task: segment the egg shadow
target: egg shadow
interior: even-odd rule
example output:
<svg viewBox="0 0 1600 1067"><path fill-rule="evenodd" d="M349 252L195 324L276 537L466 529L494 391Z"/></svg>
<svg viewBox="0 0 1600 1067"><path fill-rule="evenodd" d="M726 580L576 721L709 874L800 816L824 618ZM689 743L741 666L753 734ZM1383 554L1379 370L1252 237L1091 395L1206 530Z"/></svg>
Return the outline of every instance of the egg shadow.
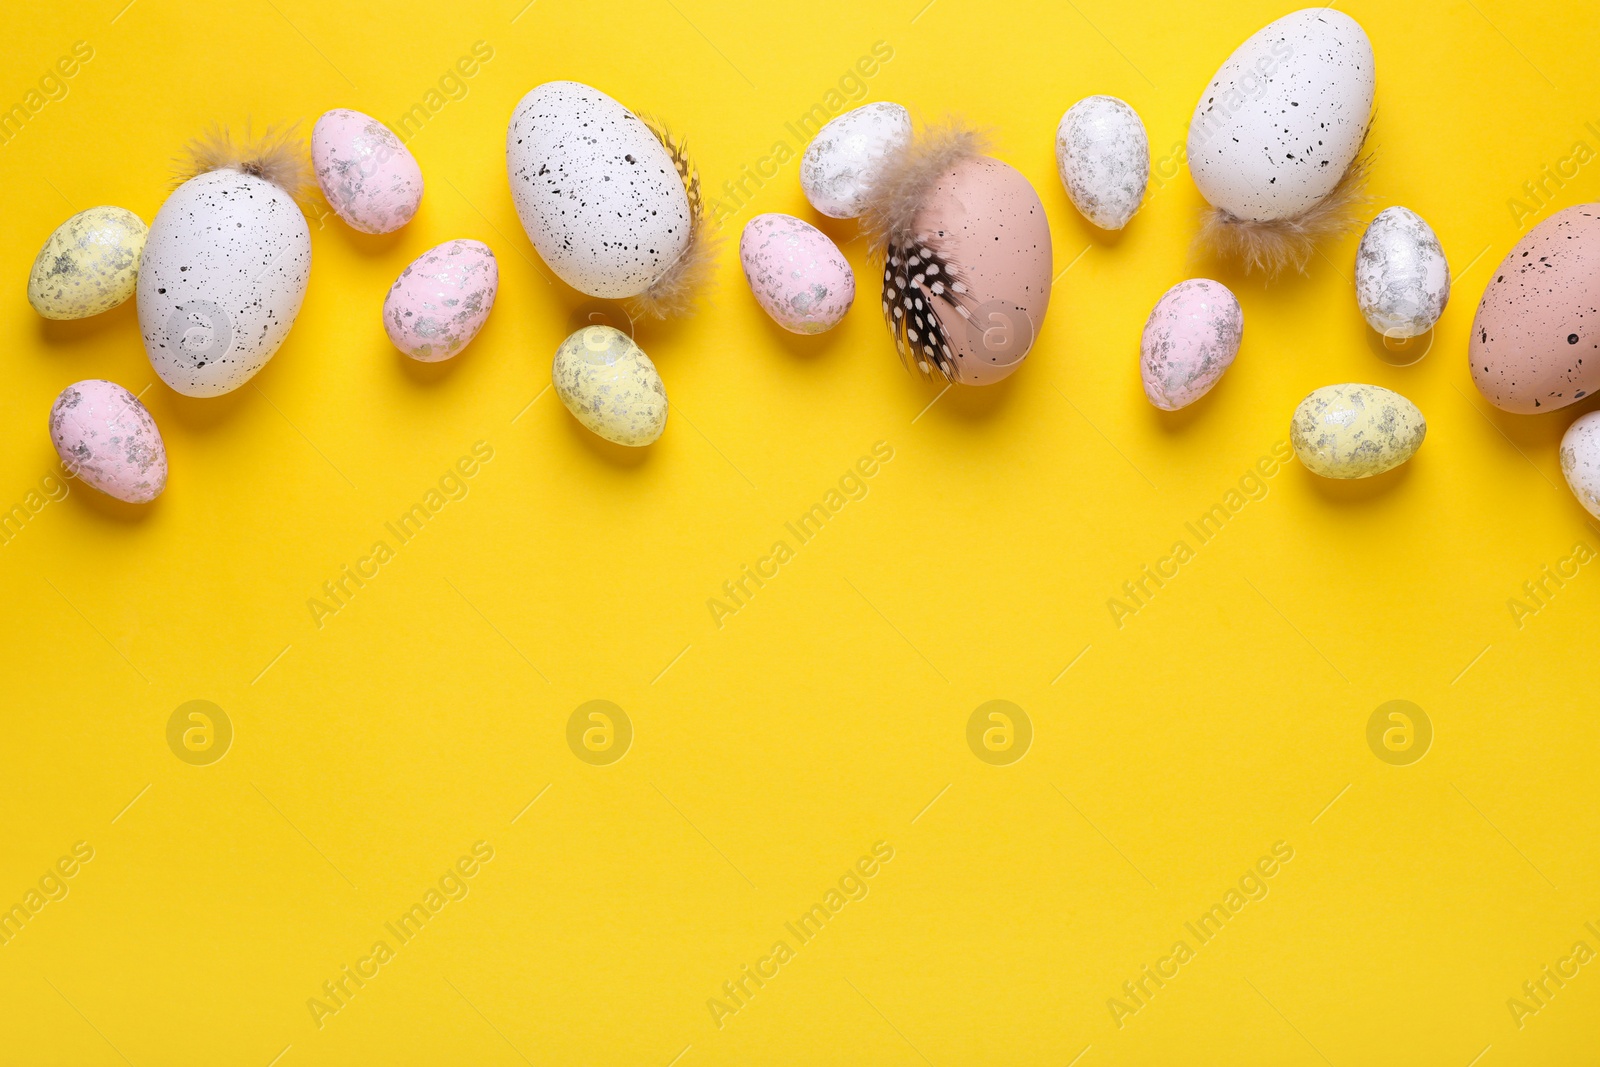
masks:
<svg viewBox="0 0 1600 1067"><path fill-rule="evenodd" d="M1074 250L1081 248L1077 241L1087 241L1091 246L1103 249L1114 249L1123 241L1128 227L1134 224L1133 218L1120 230L1107 230L1096 225L1084 216L1064 193L1062 198L1073 221L1076 238L1070 242ZM1073 250L1072 255L1076 256L1080 253Z"/></svg>
<svg viewBox="0 0 1600 1067"><path fill-rule="evenodd" d="M113 497L87 484L80 478L73 478L69 497L79 499L77 506L96 518L124 526L133 526L146 522L161 502L161 495L149 503L139 504L126 502Z"/></svg>
<svg viewBox="0 0 1600 1067"><path fill-rule="evenodd" d="M1203 418L1210 406L1214 404L1213 397L1224 387L1221 380L1211 389L1191 403L1172 412L1149 403L1149 409L1153 413L1151 420L1162 433L1169 437L1175 437L1186 433L1191 425Z"/></svg>
<svg viewBox="0 0 1600 1067"><path fill-rule="evenodd" d="M1425 333L1409 339L1393 339L1369 327L1366 331L1368 345L1375 356L1387 365L1398 368L1414 366L1430 353L1435 339L1435 332L1432 327Z"/></svg>
<svg viewBox="0 0 1600 1067"><path fill-rule="evenodd" d="M193 432L204 434L231 420L244 405L256 402L263 396L251 381L221 396L200 398L187 396L174 390L158 377L155 388L161 390L162 419L174 422Z"/></svg>
<svg viewBox="0 0 1600 1067"><path fill-rule="evenodd" d="M140 336L137 318L136 299L131 297L115 308L82 319L58 320L38 316L38 338L50 348L68 348L89 342L108 331L120 329L129 331L136 337Z"/></svg>
<svg viewBox="0 0 1600 1067"><path fill-rule="evenodd" d="M1313 491L1326 502L1343 506L1365 503L1380 499L1395 491L1409 480L1416 460L1412 459L1386 472L1366 478L1354 479L1326 478L1302 467L1302 476L1310 481Z"/></svg>
<svg viewBox="0 0 1600 1067"><path fill-rule="evenodd" d="M467 350L471 347L470 343L452 356L442 360L426 361L414 359L392 345L388 346L392 355L394 363L398 365L403 376L418 387L435 387L456 373L456 368L467 358Z"/></svg>
<svg viewBox="0 0 1600 1067"><path fill-rule="evenodd" d="M421 215L423 210L420 205L414 217L390 232L381 234L371 234L357 229L339 216L326 199L318 197L314 207L327 209L316 217L323 229L336 229L343 232L343 241L359 254L367 258L379 258L389 255L403 242L405 229Z"/></svg>
<svg viewBox="0 0 1600 1067"><path fill-rule="evenodd" d="M768 336L776 346L781 348L797 361L814 362L823 358L836 348L843 319L828 330L815 334L798 334L783 328L756 302Z"/></svg>
<svg viewBox="0 0 1600 1067"><path fill-rule="evenodd" d="M927 417L937 417L948 422L957 421L970 424L986 423L998 417L1012 403L1020 370L999 381L988 385L976 386L951 383L947 393L930 406L926 413Z"/></svg>
<svg viewBox="0 0 1600 1067"><path fill-rule="evenodd" d="M563 420L566 424L570 435L592 454L617 470L637 470L650 461L653 445L638 447L621 445L601 437L583 425L563 407ZM671 427L671 414L669 405L668 416L668 431Z"/></svg>

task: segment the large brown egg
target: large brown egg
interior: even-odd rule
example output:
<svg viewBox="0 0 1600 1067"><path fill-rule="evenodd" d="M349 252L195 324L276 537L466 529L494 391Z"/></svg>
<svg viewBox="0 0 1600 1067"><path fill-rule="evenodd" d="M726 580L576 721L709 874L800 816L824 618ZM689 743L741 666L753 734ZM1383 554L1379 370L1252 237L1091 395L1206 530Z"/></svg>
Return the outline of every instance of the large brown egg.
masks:
<svg viewBox="0 0 1600 1067"><path fill-rule="evenodd" d="M1470 370L1477 388L1496 406L1516 414L1555 410L1572 404L1600 388L1600 203L1567 208L1539 224L1510 251L1489 283L1476 313L1469 345Z"/></svg>
<svg viewBox="0 0 1600 1067"><path fill-rule="evenodd" d="M1013 373L1030 350L1043 323L1050 296L1052 248L1042 201L1024 175L1002 161L981 156L962 159L940 174L914 217L915 242L891 249L885 285L885 311L905 355L923 372L938 372L961 384L986 386Z"/></svg>

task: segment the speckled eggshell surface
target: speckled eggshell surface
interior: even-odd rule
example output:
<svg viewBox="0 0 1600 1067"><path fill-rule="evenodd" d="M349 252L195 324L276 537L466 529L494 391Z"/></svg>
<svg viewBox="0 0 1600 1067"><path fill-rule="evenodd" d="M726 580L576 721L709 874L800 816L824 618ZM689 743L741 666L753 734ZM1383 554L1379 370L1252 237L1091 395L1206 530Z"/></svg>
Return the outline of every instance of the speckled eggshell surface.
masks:
<svg viewBox="0 0 1600 1067"><path fill-rule="evenodd" d="M642 120L606 94L578 82L559 81L542 84L523 97L512 114L507 135L507 166L514 204L524 227L542 258L565 282L589 296L620 300L644 292L681 257L689 242L691 217L688 196L668 151Z"/></svg>
<svg viewBox="0 0 1600 1067"><path fill-rule="evenodd" d="M360 112L343 108L327 111L315 123L311 139L311 152L317 183L333 210L352 228L370 234L390 233L408 223L417 212L425 188L418 161L385 124Z"/></svg>
<svg viewBox="0 0 1600 1067"><path fill-rule="evenodd" d="M271 359L286 338L303 301L310 272L311 248L309 229L300 208L284 190L261 178L230 170L215 170L186 181L168 197L154 219L139 270L137 296L140 328L151 364L168 386L190 397L223 395L243 385Z"/></svg>
<svg viewBox="0 0 1600 1067"><path fill-rule="evenodd" d="M878 176L885 159L905 148L911 142L913 127L907 108L890 102L874 102L846 112L825 124L808 145L801 159L800 178L805 197L817 211L836 219L856 218L862 213L869 188Z"/></svg>
<svg viewBox="0 0 1600 1067"><path fill-rule="evenodd" d="M1205 200L1242 220L1265 221L1296 216L1324 199L1336 186L1362 147L1375 96L1375 67L1371 43L1360 25L1341 11L1322 6L1288 13L1251 36L1227 59L1204 90L1191 119L1186 153L1194 179Z"/></svg>
<svg viewBox="0 0 1600 1067"><path fill-rule="evenodd" d="M740 257L748 283L760 306L783 328L797 334L819 334L834 327L848 311L855 297L855 278L849 263L830 239L817 228L793 216L771 213L756 216L745 226L740 239Z"/></svg>
<svg viewBox="0 0 1600 1067"><path fill-rule="evenodd" d="M621 445L635 447L649 445L660 437L667 421L668 405L664 384L648 356L629 336L607 325L583 327L568 337L557 350L552 369L552 381L563 404L582 425L603 438Z"/></svg>
<svg viewBox="0 0 1600 1067"><path fill-rule="evenodd" d="M1430 330L1445 310L1450 295L1451 274L1444 252L1432 228L1416 213L1398 205L1381 211L1370 223L1357 250L1355 281L1358 305L1369 326L1387 337L1402 339L1420 336Z"/></svg>
<svg viewBox="0 0 1600 1067"><path fill-rule="evenodd" d="M1149 401L1158 408L1174 412L1193 403L1210 391L1232 364L1241 345L1244 324L1242 308L1233 293L1222 284L1208 279L1190 279L1173 286L1160 298L1148 319L1142 335L1140 365L1142 385Z"/></svg>
<svg viewBox="0 0 1600 1067"><path fill-rule="evenodd" d="M150 413L130 391L110 381L92 379L69 385L55 400L49 415L49 432L58 455L71 473L89 485L117 499L132 503L148 503L161 494L167 481L168 467L163 440Z"/></svg>
<svg viewBox="0 0 1600 1067"><path fill-rule="evenodd" d="M36 311L47 319L62 320L86 318L114 308L134 295L139 265L149 231L138 215L116 206L98 206L73 215L51 234L35 259L28 282L28 299Z"/></svg>
<svg viewBox="0 0 1600 1067"><path fill-rule="evenodd" d="M383 323L390 340L406 355L423 362L436 362L450 358L472 341L487 320L498 290L498 269L496 259L487 245L476 240L456 239L428 250L407 266L390 289L383 306Z"/></svg>
<svg viewBox="0 0 1600 1067"><path fill-rule="evenodd" d="M1580 400L1600 387L1600 203L1568 208L1541 222L1513 248L1490 279L1477 310L1469 342L1470 371L1477 388L1496 406L1513 413L1530 413L1555 410Z"/></svg>
<svg viewBox="0 0 1600 1067"><path fill-rule="evenodd" d="M1291 424L1291 443L1300 461L1313 473L1332 479L1357 479L1379 475L1409 460L1421 446L1426 433L1426 423L1421 411L1404 396L1379 386L1350 383L1321 387L1310 394L1296 407Z"/></svg>
<svg viewBox="0 0 1600 1067"><path fill-rule="evenodd" d="M1571 490L1581 504L1592 515L1600 519L1600 411L1592 411L1580 417L1571 424L1562 438L1559 452L1562 471Z"/></svg>
<svg viewBox="0 0 1600 1067"><path fill-rule="evenodd" d="M952 353L950 378L962 384L985 386L1013 374L1028 353L1042 328L1050 297L1052 245L1043 205L1031 184L1019 171L998 159L981 157L960 162L939 177L912 224L926 243L940 252L969 291L961 299L972 319L960 317L950 291L932 297L933 310L944 328Z"/></svg>
<svg viewBox="0 0 1600 1067"><path fill-rule="evenodd" d="M1119 230L1126 226L1140 206L1149 177L1150 161L1148 140L1144 125L1133 108L1119 98L1099 94L1079 100L1062 116L1056 132L1056 155L1059 174L1073 204L1086 219L1101 229Z"/></svg>

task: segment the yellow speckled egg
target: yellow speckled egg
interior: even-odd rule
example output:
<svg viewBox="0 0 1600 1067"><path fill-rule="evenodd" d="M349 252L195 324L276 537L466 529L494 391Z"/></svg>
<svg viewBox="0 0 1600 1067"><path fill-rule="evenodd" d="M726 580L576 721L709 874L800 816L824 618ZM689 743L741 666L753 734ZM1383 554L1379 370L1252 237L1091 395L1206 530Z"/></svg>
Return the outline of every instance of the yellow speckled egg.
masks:
<svg viewBox="0 0 1600 1067"><path fill-rule="evenodd" d="M148 227L136 214L117 206L98 206L73 215L50 235L34 262L28 285L28 300L39 314L54 321L86 318L114 308L134 295L140 262L148 234Z"/></svg>
<svg viewBox="0 0 1600 1067"><path fill-rule="evenodd" d="M628 335L608 326L596 325L577 330L562 343L555 356L552 371L553 384L564 405L587 429L608 440L624 446L646 446L660 438L666 423L668 408L665 387L651 360Z"/></svg>
<svg viewBox="0 0 1600 1067"><path fill-rule="evenodd" d="M1300 461L1315 474L1334 479L1358 479L1381 474L1409 460L1421 446L1428 427L1420 410L1404 396L1379 386L1352 383L1326 386L1312 392L1296 407L1291 426L1291 442Z"/></svg>

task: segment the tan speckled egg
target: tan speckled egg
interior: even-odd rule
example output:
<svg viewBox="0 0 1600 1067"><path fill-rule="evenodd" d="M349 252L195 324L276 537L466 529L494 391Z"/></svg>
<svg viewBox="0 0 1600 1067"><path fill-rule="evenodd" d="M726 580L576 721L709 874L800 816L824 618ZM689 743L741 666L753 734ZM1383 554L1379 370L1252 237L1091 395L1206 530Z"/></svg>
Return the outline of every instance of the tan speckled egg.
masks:
<svg viewBox="0 0 1600 1067"><path fill-rule="evenodd" d="M930 299L948 344L949 378L963 384L985 386L1013 374L1032 347L1048 307L1051 278L1051 239L1042 203L1028 180L1012 166L993 158L981 157L960 162L939 178L915 220L916 231L952 274L951 286ZM929 356L924 343L908 338L912 355L920 365Z"/></svg>
<svg viewBox="0 0 1600 1067"><path fill-rule="evenodd" d="M553 359L552 380L560 399L577 420L597 435L618 444L628 446L648 446L661 436L667 419L668 405L664 385L651 360L629 336L609 326L596 325L577 330L562 343Z"/></svg>
<svg viewBox="0 0 1600 1067"><path fill-rule="evenodd" d="M1469 343L1470 370L1477 388L1496 406L1516 414L1556 410L1578 401L1600 386L1600 203L1570 207L1539 224L1513 248L1491 278L1477 311Z"/></svg>

